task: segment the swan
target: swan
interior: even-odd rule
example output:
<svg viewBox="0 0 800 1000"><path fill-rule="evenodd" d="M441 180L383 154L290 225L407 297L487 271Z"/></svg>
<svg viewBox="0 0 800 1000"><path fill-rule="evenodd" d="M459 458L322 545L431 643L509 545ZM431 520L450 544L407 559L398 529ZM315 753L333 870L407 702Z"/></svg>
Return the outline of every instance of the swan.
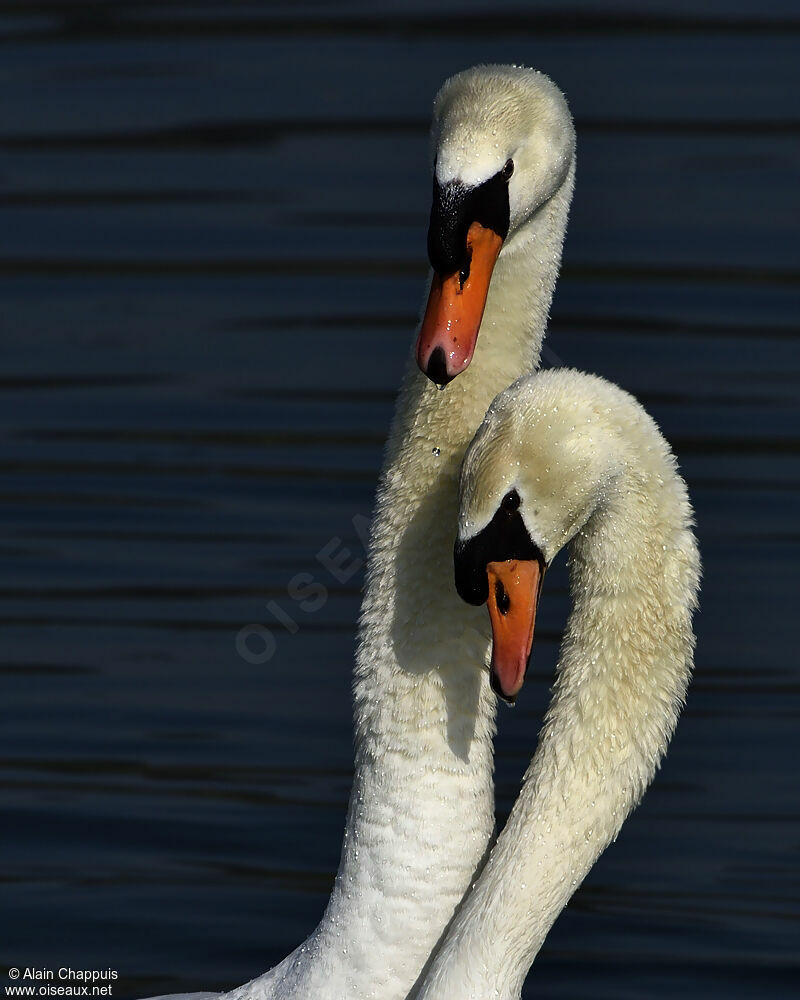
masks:
<svg viewBox="0 0 800 1000"><path fill-rule="evenodd" d="M552 698L521 792L483 870L431 962L414 1000L518 1000L526 975L554 920L643 794L654 775L676 725L693 665L692 613L696 609L700 570L691 505L674 457L656 425L633 397L601 378L559 368L520 379L496 398L468 449L461 474L457 540L454 554L456 585L461 597L472 604L488 603L493 636L491 683L500 696L513 701L524 680L544 571L560 549L568 543L572 610L566 626Z"/></svg>
<svg viewBox="0 0 800 1000"><path fill-rule="evenodd" d="M403 377L377 489L354 666L355 767L338 874L323 918L307 940L274 969L226 995L229 1000L402 1000L406 998L483 861L494 826L492 742L496 701L483 674L463 668L488 656L489 633L454 591L450 567L459 467L467 445L496 393L538 362L562 247L574 177L574 128L564 97L548 78L532 69L481 65L448 79L435 100L432 134L435 180L429 239L433 268L431 289L456 257L460 270L473 266L461 292L473 301L461 324L472 323L469 369L462 363L459 379L442 394L417 369L421 349L426 373L446 381L430 360L446 331L448 311L435 303L426 309L416 352L411 354ZM489 275L473 245L477 218L493 243L493 273ZM493 193L489 212L480 190L488 184ZM452 257L443 263L438 252L446 244ZM476 291L472 284L481 267L483 285ZM497 204L508 209L499 220Z"/></svg>

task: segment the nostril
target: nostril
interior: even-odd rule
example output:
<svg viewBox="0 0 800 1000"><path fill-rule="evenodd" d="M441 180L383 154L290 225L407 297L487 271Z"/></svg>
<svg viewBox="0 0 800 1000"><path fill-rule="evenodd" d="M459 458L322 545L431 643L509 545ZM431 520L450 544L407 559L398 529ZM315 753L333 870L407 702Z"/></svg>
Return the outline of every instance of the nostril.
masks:
<svg viewBox="0 0 800 1000"><path fill-rule="evenodd" d="M459 273L459 280L460 288L463 289L470 276L471 263L472 257L472 248L468 245L466 256L464 262L461 267Z"/></svg>
<svg viewBox="0 0 800 1000"><path fill-rule="evenodd" d="M498 610L503 616L507 615L510 608L510 599L501 581L497 580L495 584L495 599Z"/></svg>
<svg viewBox="0 0 800 1000"><path fill-rule="evenodd" d="M441 346L437 346L432 352L429 359L425 373L430 380L442 387L451 381L453 377L447 373L445 353Z"/></svg>

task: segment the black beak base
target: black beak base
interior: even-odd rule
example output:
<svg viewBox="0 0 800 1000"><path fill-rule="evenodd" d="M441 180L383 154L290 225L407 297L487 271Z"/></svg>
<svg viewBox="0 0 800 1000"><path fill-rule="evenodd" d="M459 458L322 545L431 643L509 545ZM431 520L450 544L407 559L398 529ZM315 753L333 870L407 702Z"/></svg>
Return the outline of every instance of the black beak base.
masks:
<svg viewBox="0 0 800 1000"><path fill-rule="evenodd" d="M523 560L538 560L544 568L546 563L543 553L531 539L520 512L520 497L515 488L507 494L490 522L480 533L465 541L457 540L454 549L454 561L455 583L458 594L465 602L478 606L488 601L488 579L485 567L491 562L513 559Z"/></svg>

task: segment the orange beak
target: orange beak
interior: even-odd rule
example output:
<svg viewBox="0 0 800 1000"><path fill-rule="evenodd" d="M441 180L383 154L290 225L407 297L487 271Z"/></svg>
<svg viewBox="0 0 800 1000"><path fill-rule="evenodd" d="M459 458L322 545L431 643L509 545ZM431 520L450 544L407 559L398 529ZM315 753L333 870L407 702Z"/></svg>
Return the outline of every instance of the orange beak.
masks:
<svg viewBox="0 0 800 1000"><path fill-rule="evenodd" d="M460 272L445 276L435 272L424 317L417 342L416 355L419 368L438 385L444 386L466 368L472 359L485 306L493 269L503 243L503 238L491 229L473 221L467 233L467 258L469 262L469 273L462 285Z"/></svg>
<svg viewBox="0 0 800 1000"><path fill-rule="evenodd" d="M536 614L543 578L543 568L537 560L507 560L502 562L489 562L486 568L489 584L488 604L493 636L491 667L491 684L496 693L505 700L513 704L524 682L532 645Z"/></svg>

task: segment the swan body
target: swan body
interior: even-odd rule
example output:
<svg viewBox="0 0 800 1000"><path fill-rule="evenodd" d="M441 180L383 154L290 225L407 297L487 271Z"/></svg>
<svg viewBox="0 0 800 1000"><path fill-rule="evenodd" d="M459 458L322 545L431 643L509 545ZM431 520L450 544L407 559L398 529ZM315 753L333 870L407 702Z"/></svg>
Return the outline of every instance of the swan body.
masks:
<svg viewBox="0 0 800 1000"><path fill-rule="evenodd" d="M537 364L561 254L574 175L574 131L566 104L558 89L541 73L509 67L477 67L446 81L436 100L432 133L433 155L438 173L467 192L499 172L511 154L520 162L508 187L510 223L488 287L473 364L443 393L421 375L410 356L402 383L378 484L354 668L355 769L339 869L324 916L307 940L274 969L225 996L235 1000L405 1000L484 859L494 824L492 737L496 704L484 671L468 668L487 661L489 630L457 596L452 584L451 555L459 470L464 451L497 391ZM431 230L451 224L446 210ZM469 224L464 199L455 208Z"/></svg>
<svg viewBox="0 0 800 1000"><path fill-rule="evenodd" d="M478 552L476 544L500 511L514 508L545 566L568 543L573 608L566 627L551 703L518 799L480 877L458 913L414 1000L513 1000L520 997L523 980L552 923L605 847L612 841L651 780L674 730L692 669L694 640L691 622L701 573L691 506L673 455L654 422L630 395L599 378L562 368L523 378L497 397L467 452L461 474L458 553ZM503 605L510 615L517 596L509 590ZM496 531L492 545L503 543Z"/></svg>

